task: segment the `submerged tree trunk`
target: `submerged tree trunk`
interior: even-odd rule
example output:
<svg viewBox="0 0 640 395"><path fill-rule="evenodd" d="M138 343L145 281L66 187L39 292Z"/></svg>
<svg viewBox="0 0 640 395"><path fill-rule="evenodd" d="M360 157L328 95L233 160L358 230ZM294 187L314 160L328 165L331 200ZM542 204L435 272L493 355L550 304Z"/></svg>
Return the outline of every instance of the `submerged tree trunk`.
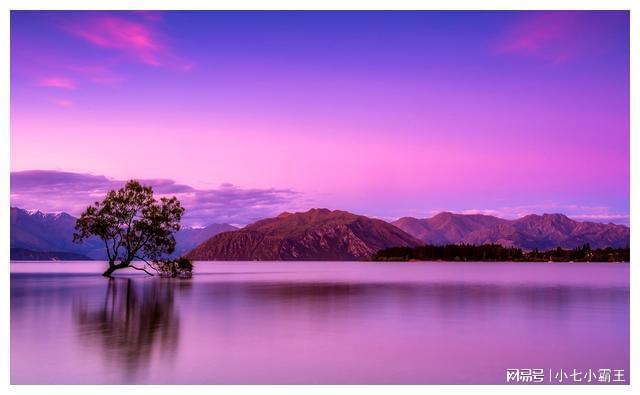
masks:
<svg viewBox="0 0 640 395"><path fill-rule="evenodd" d="M110 262L108 269L101 276L110 277L115 270L125 268L129 266L129 262L126 262L118 264L117 265Z"/></svg>
<svg viewBox="0 0 640 395"><path fill-rule="evenodd" d="M111 277L111 275L116 269L116 267L114 266L109 266L107 270L102 274L102 276L109 277Z"/></svg>

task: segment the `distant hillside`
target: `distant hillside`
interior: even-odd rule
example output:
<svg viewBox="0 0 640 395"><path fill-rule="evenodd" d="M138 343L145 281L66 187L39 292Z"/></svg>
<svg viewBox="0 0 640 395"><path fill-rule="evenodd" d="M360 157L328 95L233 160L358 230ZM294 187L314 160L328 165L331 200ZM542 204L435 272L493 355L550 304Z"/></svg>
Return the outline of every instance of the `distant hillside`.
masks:
<svg viewBox="0 0 640 395"><path fill-rule="evenodd" d="M96 238L91 238L80 245L72 242L72 236L77 218L66 213L43 213L39 211L30 211L19 208L13 207L10 210L10 248L17 251L12 256L26 256L28 250L31 254L29 260L49 260L47 254L58 254L67 253L76 254L85 258L102 260L107 258L103 242ZM228 224L213 224L203 228L188 228L180 230L175 236L177 241L175 257L193 248L210 237L221 232L238 229Z"/></svg>
<svg viewBox="0 0 640 395"><path fill-rule="evenodd" d="M486 215L467 215L444 212L431 218L419 219L408 217L402 218L392 223L406 232L420 239L426 244L438 245L463 243L476 245L496 243L506 247L518 247L527 250L539 249L544 250L558 247L567 248L576 248L588 243L593 248L622 248L629 245L630 239L629 227L621 225L575 221L562 214L529 215L515 220L508 220Z"/></svg>
<svg viewBox="0 0 640 395"><path fill-rule="evenodd" d="M416 246L422 244L419 240L390 224L384 221L337 210L333 211L326 209L313 209L306 212L296 213L283 213L277 217L262 220L239 230L219 234L206 241L187 254L190 259L199 260L357 260L370 259L373 254L381 249L397 246Z"/></svg>
<svg viewBox="0 0 640 395"><path fill-rule="evenodd" d="M391 223L399 228L421 240L427 244L443 244L458 243L464 240L467 235L477 231L492 228L499 225L507 224L509 221L497 217L485 215L466 215L443 212L431 218L423 219L418 219L411 217L401 218Z"/></svg>
<svg viewBox="0 0 640 395"><path fill-rule="evenodd" d="M74 260L92 260L87 256L70 252L42 251L33 251L21 248L10 248L10 260L15 261L42 261L47 260L52 261L67 260L65 261Z"/></svg>
<svg viewBox="0 0 640 395"><path fill-rule="evenodd" d="M48 252L54 251L59 252L68 252L88 256L94 259L104 259L105 255L103 242L96 238L92 238L81 244L72 243L72 235L74 230L76 218L66 213L43 213L39 211L30 211L13 207L10 210L10 247L33 251Z"/></svg>

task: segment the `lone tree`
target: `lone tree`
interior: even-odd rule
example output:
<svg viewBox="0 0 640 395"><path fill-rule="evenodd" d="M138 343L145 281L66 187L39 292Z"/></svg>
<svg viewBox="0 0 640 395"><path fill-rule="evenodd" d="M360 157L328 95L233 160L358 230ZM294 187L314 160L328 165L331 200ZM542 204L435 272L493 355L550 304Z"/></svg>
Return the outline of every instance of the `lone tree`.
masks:
<svg viewBox="0 0 640 395"><path fill-rule="evenodd" d="M148 263L151 268L155 269L154 265L149 263L158 261L163 255L173 253L176 245L176 241L173 234L180 229L180 221L184 211L177 197L154 199L152 187L141 185L138 181L132 180L127 182L125 186L117 191L111 190L102 202L96 202L85 210L77 220L73 237L73 241L79 243L92 236L96 236L103 241L106 249L109 265L103 276L110 277L115 270L130 267L153 275L146 270ZM131 264L135 260L145 261L144 267L138 267Z"/></svg>

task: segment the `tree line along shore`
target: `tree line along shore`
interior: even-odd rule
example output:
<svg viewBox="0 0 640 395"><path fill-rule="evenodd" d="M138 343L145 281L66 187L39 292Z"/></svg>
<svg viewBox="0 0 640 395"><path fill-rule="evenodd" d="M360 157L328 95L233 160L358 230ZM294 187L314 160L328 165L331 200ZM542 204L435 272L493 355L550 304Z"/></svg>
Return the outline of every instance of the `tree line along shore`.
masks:
<svg viewBox="0 0 640 395"><path fill-rule="evenodd" d="M472 245L468 244L448 244L446 245L427 245L415 247L394 247L381 250L374 255L372 260L377 261L503 261L528 262L630 262L630 247L621 248L604 248L592 249L588 243L580 247L569 249L557 248L544 251L533 250L524 252L521 248L508 247L497 244Z"/></svg>

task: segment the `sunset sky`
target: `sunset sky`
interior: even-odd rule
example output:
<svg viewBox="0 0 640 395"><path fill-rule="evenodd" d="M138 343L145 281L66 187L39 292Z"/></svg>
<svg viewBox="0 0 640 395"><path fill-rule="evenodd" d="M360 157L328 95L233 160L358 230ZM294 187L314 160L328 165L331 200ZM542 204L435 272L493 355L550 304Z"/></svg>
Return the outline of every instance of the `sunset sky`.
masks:
<svg viewBox="0 0 640 395"><path fill-rule="evenodd" d="M428 217L439 211L482 212L509 218L530 213L561 212L577 219L629 224L629 16L627 12L112 12L13 12L11 18L11 205L78 214L80 209L129 178L145 179L160 193L177 194L187 207L187 222L193 226L222 221L241 225L279 212L324 207L389 219L405 216Z"/></svg>

